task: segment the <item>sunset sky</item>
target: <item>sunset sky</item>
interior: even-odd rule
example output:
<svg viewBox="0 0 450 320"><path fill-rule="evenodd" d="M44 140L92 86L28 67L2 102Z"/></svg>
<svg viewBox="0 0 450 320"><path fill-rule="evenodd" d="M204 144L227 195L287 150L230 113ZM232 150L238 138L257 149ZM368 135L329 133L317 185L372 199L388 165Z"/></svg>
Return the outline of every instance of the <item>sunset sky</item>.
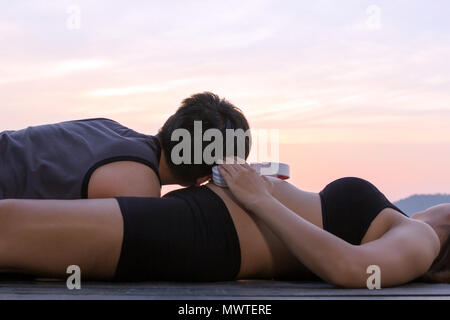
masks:
<svg viewBox="0 0 450 320"><path fill-rule="evenodd" d="M358 1L354 0L282 1L258 0L242 1L110 1L62 1L2 1L0 5L0 130L81 118L108 117L143 133L154 134L169 115L175 111L182 99L196 92L211 91L225 97L244 111L254 129L279 129L281 161L291 164L293 183L303 189L319 192L329 181L345 176L357 176L373 181L392 201L417 193L450 193L450 1L446 0L421 1L407 0Z"/></svg>

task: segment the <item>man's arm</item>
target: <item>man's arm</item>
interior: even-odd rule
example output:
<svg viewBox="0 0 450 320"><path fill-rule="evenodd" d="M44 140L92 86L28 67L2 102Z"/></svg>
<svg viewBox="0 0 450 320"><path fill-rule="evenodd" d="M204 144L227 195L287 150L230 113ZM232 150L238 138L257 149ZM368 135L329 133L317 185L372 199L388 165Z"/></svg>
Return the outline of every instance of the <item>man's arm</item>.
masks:
<svg viewBox="0 0 450 320"><path fill-rule="evenodd" d="M125 196L132 197L160 197L160 190L161 188L159 180L155 172L148 166L137 162L127 161L115 162L102 166L95 171L91 177L88 188L88 197L92 199L99 198L108 198Z"/></svg>

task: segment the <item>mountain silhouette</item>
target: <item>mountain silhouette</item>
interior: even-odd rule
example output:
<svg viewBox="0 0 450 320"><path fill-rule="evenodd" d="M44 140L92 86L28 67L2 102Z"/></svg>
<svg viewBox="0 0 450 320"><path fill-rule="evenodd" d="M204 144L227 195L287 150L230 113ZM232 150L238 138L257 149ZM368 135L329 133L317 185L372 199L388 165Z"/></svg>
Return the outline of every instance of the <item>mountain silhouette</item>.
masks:
<svg viewBox="0 0 450 320"><path fill-rule="evenodd" d="M414 195L396 202L394 204L410 216L417 212L419 212L436 205L444 203L450 203L450 194L437 194L433 195Z"/></svg>

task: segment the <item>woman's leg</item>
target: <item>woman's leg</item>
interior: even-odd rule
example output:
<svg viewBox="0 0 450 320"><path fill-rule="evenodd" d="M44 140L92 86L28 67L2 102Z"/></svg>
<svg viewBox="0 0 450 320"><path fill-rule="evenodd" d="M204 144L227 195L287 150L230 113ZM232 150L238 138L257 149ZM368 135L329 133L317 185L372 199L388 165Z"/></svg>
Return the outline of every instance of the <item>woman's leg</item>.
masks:
<svg viewBox="0 0 450 320"><path fill-rule="evenodd" d="M121 251L123 232L123 221L119 206L115 199L102 199L98 200L0 200L0 271L29 274L41 277L67 278L66 270L69 265L76 265L80 267L82 279L111 279L114 275Z"/></svg>

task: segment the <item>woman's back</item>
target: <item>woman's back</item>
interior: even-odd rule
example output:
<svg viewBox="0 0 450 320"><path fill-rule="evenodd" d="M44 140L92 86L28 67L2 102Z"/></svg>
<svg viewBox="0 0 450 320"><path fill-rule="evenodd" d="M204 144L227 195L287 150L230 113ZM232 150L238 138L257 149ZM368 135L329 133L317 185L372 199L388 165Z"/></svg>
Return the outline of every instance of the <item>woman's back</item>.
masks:
<svg viewBox="0 0 450 320"><path fill-rule="evenodd" d="M211 183L206 185L212 190L223 200L229 211L234 223L238 235L241 248L241 270L238 278L280 278L303 279L315 278L314 274L305 267L289 252L287 248L273 232L259 219L250 212L238 204L228 189L218 187ZM320 199L318 194L305 192L296 188L289 184L277 179L272 179L275 185L274 194L278 199L282 203L296 212L309 221L321 227L321 216ZM293 201L294 192L296 201Z"/></svg>
<svg viewBox="0 0 450 320"><path fill-rule="evenodd" d="M220 188L212 184L208 184L209 188L213 190L225 203L233 220L240 241L242 262L239 277L244 278L260 277L265 278L285 278L303 280L316 278L316 276L303 265L291 254L287 247L260 219L237 203L229 189ZM285 206L306 220L323 230L322 205L320 194L302 191L291 184L275 178L268 178L272 185L272 195ZM366 231L362 240L361 244L378 239L400 220L407 219L391 208L387 208L378 215Z"/></svg>

